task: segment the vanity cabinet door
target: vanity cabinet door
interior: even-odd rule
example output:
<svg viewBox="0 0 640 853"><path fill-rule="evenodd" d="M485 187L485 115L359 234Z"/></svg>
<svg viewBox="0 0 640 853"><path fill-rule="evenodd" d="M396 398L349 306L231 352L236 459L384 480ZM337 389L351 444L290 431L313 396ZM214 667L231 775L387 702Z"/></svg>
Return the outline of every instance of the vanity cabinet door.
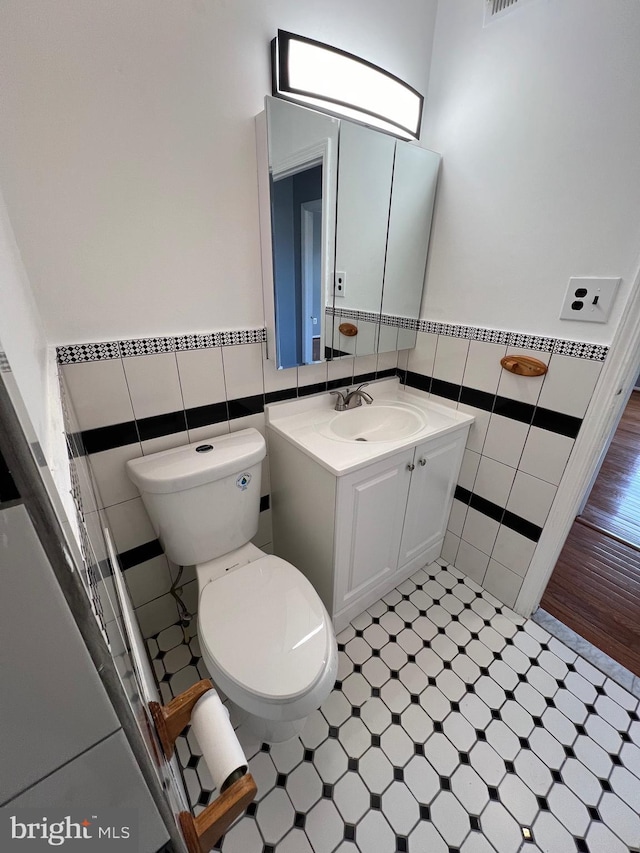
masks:
<svg viewBox="0 0 640 853"><path fill-rule="evenodd" d="M411 561L416 560L416 569L439 556L441 543L445 533L465 444L466 431L449 436L444 436L436 442L430 442L416 447L413 462L413 469L397 568L404 569Z"/></svg>
<svg viewBox="0 0 640 853"><path fill-rule="evenodd" d="M410 468L415 452L411 449L339 479L336 506L334 613L338 613L354 603L359 601L359 612L378 597L376 590L396 572L405 511L411 478Z"/></svg>

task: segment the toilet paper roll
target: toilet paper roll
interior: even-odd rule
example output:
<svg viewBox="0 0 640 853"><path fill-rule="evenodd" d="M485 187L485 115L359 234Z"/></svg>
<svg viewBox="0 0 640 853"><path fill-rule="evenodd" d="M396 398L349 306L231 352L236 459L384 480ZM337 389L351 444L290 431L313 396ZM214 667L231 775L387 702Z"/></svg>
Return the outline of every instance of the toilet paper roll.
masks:
<svg viewBox="0 0 640 853"><path fill-rule="evenodd" d="M223 704L215 689L210 689L198 700L192 711L191 726L218 791L224 791L226 781L231 782L247 771L247 760L230 722L228 709Z"/></svg>

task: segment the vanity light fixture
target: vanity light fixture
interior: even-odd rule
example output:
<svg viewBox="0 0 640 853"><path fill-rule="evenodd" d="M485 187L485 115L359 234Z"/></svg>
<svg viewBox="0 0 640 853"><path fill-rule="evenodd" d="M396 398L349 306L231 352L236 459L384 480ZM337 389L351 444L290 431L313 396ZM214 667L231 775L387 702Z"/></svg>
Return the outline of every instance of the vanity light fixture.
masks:
<svg viewBox="0 0 640 853"><path fill-rule="evenodd" d="M406 139L419 139L424 98L421 94L390 73L354 55L314 40L278 29L278 35L272 42L272 95L313 107L325 112L349 118Z"/></svg>

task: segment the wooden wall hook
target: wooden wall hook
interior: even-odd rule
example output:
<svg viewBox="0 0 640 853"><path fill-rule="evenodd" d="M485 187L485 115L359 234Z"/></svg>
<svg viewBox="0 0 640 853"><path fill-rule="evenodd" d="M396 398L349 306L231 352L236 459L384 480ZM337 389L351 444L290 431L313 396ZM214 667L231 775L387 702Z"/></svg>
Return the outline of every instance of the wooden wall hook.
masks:
<svg viewBox="0 0 640 853"><path fill-rule="evenodd" d="M356 325L352 323L344 322L339 325L339 332L344 335L348 337L356 336L358 333L358 329Z"/></svg>
<svg viewBox="0 0 640 853"><path fill-rule="evenodd" d="M503 368L515 374L525 376L538 376L543 375L548 371L548 366L543 362L533 357L521 355L509 355L502 358L500 362Z"/></svg>

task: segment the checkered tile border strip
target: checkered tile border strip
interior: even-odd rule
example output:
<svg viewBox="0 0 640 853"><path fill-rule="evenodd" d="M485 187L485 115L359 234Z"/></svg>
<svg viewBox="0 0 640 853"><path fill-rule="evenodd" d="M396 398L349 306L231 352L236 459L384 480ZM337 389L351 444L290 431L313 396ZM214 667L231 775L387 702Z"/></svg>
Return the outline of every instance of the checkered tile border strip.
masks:
<svg viewBox="0 0 640 853"><path fill-rule="evenodd" d="M164 337L130 339L117 341L96 343L68 345L57 347L57 361L61 364L72 364L86 362L169 352L200 349L210 347L260 343L266 341L266 330L261 328Z"/></svg>
<svg viewBox="0 0 640 853"><path fill-rule="evenodd" d="M559 339L508 331L414 319L393 315L381 314L380 319L381 324L415 331L511 346L598 361L604 361L608 352L608 346L584 342ZM377 320L378 315L350 309L336 309L328 307L326 312L328 316L346 317L363 321Z"/></svg>

